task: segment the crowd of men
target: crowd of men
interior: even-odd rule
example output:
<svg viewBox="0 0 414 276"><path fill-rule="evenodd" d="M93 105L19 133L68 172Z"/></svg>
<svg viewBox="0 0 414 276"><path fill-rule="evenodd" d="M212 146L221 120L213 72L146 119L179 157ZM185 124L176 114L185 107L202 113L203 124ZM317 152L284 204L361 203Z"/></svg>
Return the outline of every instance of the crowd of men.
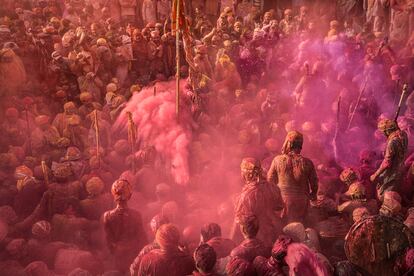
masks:
<svg viewBox="0 0 414 276"><path fill-rule="evenodd" d="M176 18L170 0L5 0L0 5L0 121L0 275L281 275L414 275L414 147L412 133L414 127L414 0L287 1L213 0L182 1L185 17L180 20L180 54L176 58ZM157 83L173 83L177 75L187 83L181 90L181 111L190 113L191 126L192 140L188 148L190 179L185 186L175 183L161 151L143 141L136 143L132 133L125 135L113 130L113 126L132 98Z"/></svg>

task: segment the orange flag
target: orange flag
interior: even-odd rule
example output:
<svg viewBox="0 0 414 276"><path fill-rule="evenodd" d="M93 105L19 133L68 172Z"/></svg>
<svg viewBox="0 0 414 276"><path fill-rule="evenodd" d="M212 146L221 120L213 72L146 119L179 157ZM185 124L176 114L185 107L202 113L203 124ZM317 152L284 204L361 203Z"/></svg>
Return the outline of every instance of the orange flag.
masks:
<svg viewBox="0 0 414 276"><path fill-rule="evenodd" d="M177 18L178 4L180 5L179 10L179 29L184 32L187 33L189 30L188 24L187 20L185 16L185 0L173 0L172 13L172 32L174 33L176 29L177 23Z"/></svg>

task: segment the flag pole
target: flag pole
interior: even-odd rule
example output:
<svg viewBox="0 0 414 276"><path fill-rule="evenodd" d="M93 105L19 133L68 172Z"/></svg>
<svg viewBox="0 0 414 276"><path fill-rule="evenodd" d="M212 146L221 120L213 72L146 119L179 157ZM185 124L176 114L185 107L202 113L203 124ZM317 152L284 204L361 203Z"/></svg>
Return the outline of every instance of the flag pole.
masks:
<svg viewBox="0 0 414 276"><path fill-rule="evenodd" d="M98 168L100 169L101 164L100 155L100 140L98 116L98 111L99 110L95 109L94 114L95 133L96 145L96 155L98 163Z"/></svg>
<svg viewBox="0 0 414 276"><path fill-rule="evenodd" d="M176 3L177 4L176 9L176 28L175 32L176 36L176 114L177 120L179 117L179 113L180 95L180 91L179 93L180 87L180 37L180 8L180 0L177 0Z"/></svg>

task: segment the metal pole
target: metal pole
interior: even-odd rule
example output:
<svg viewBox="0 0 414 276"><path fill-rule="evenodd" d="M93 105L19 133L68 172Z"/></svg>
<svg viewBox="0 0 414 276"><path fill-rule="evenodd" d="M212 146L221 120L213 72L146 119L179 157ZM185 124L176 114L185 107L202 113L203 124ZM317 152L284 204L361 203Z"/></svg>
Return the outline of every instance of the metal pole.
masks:
<svg viewBox="0 0 414 276"><path fill-rule="evenodd" d="M177 3L176 12L176 28L175 32L176 36L176 116L178 120L179 114L180 94L180 43L180 11L180 0L177 0L176 5Z"/></svg>

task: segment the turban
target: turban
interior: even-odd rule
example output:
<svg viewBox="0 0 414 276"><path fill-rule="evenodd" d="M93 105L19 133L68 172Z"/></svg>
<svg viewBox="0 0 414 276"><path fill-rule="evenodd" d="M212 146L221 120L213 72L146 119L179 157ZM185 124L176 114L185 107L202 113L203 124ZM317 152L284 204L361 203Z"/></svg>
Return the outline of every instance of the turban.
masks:
<svg viewBox="0 0 414 276"><path fill-rule="evenodd" d="M75 103L70 101L66 103L65 103L63 107L65 111L65 112L74 110L76 107Z"/></svg>
<svg viewBox="0 0 414 276"><path fill-rule="evenodd" d="M50 235L51 231L51 225L48 221L44 220L40 221L39 221L34 224L33 225L31 230L34 237L39 239L43 239L48 237Z"/></svg>
<svg viewBox="0 0 414 276"><path fill-rule="evenodd" d="M131 185L127 180L119 179L114 182L111 189L111 192L114 197L115 201L126 201L130 199L132 195L132 189Z"/></svg>
<svg viewBox="0 0 414 276"><path fill-rule="evenodd" d="M258 180L256 179L261 176L262 172L260 161L254 158L249 157L243 159L240 166L242 175L246 181Z"/></svg>
<svg viewBox="0 0 414 276"><path fill-rule="evenodd" d="M86 186L86 190L89 195L95 196L101 194L104 188L104 184L102 180L98 177L93 177L87 181Z"/></svg>
<svg viewBox="0 0 414 276"><path fill-rule="evenodd" d="M340 175L340 180L346 184L349 185L353 183L353 182L357 180L357 175L355 171L351 168L347 168L343 170Z"/></svg>
<svg viewBox="0 0 414 276"><path fill-rule="evenodd" d="M303 143L303 136L300 132L296 131L289 131L285 139L282 149L282 154L288 154L294 148L300 148L301 150Z"/></svg>
<svg viewBox="0 0 414 276"><path fill-rule="evenodd" d="M91 93L87 92L84 92L80 94L80 101L84 103L84 102L88 102L88 101L92 100L93 97L92 97Z"/></svg>
<svg viewBox="0 0 414 276"><path fill-rule="evenodd" d="M394 131L398 129L398 125L397 124L394 120L387 119L383 119L378 122L378 129L383 132Z"/></svg>
<svg viewBox="0 0 414 276"><path fill-rule="evenodd" d="M72 172L71 167L69 163L59 163L53 162L52 165L52 171L53 175L57 178L66 178L72 175Z"/></svg>
<svg viewBox="0 0 414 276"><path fill-rule="evenodd" d="M33 175L33 174L32 170L28 167L24 165L21 165L15 169L15 177L18 179L24 179L26 177L32 177Z"/></svg>
<svg viewBox="0 0 414 276"><path fill-rule="evenodd" d="M366 192L365 186L360 182L357 182L350 185L347 192L345 194L351 197L351 198L358 199L365 198Z"/></svg>
<svg viewBox="0 0 414 276"><path fill-rule="evenodd" d="M17 109L12 107L7 109L5 114L7 118L17 118L19 115L19 113Z"/></svg>
<svg viewBox="0 0 414 276"><path fill-rule="evenodd" d="M157 214L152 218L150 224L151 228L155 233L162 225L167 224L169 223L169 219L167 217L160 214Z"/></svg>
<svg viewBox="0 0 414 276"><path fill-rule="evenodd" d="M40 115L35 118L35 122L37 126L43 126L49 123L49 117L45 115Z"/></svg>
<svg viewBox="0 0 414 276"><path fill-rule="evenodd" d="M80 159L82 155L80 150L76 147L72 146L68 148L65 155L65 160L69 161L73 161L78 160Z"/></svg>
<svg viewBox="0 0 414 276"><path fill-rule="evenodd" d="M274 244L271 252L271 256L276 260L281 261L286 256L287 252L287 248L289 244L293 243L293 241L290 237L282 235L280 235Z"/></svg>
<svg viewBox="0 0 414 276"><path fill-rule="evenodd" d="M229 56L225 54L223 54L219 59L220 64L222 65L230 63L231 61Z"/></svg>

